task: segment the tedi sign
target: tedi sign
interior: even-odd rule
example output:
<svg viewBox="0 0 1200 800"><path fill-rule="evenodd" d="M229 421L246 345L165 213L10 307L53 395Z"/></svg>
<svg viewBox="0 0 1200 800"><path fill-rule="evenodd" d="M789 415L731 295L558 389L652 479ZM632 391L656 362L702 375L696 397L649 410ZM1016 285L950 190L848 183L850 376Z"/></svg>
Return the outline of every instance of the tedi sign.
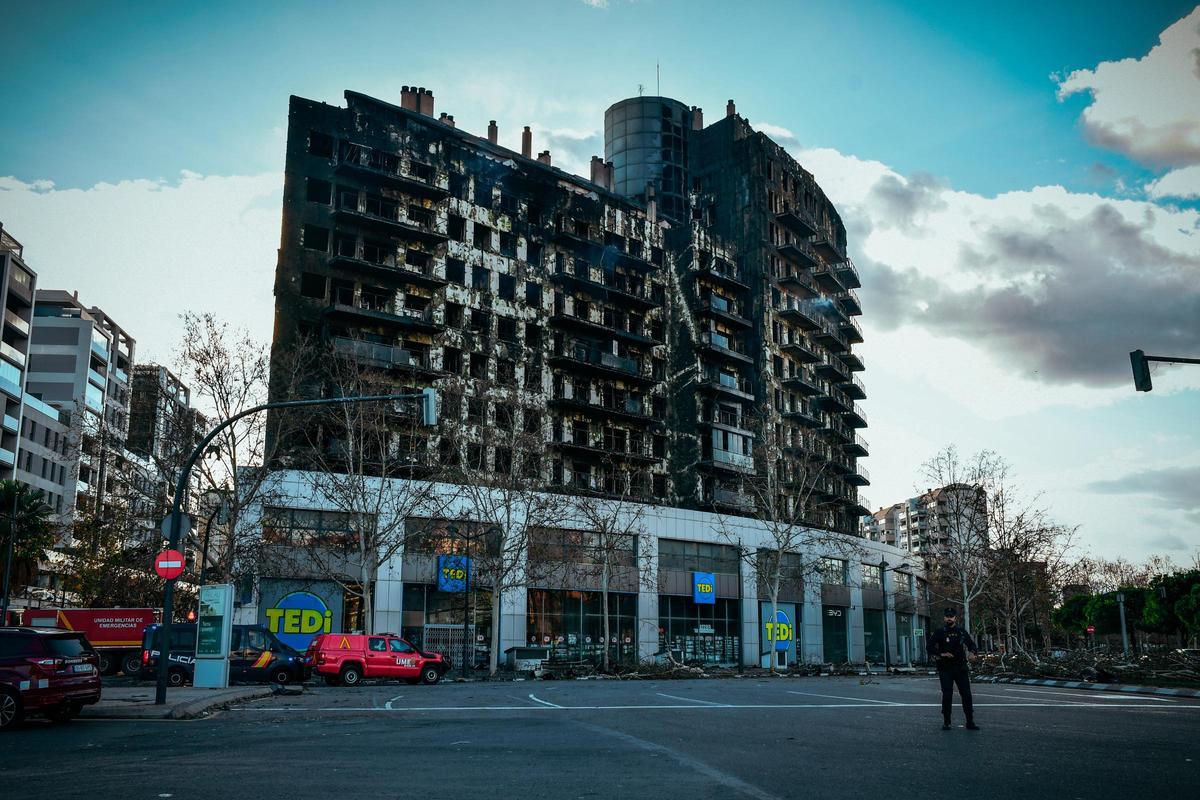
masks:
<svg viewBox="0 0 1200 800"><path fill-rule="evenodd" d="M299 651L304 651L314 636L319 633L331 633L333 613L322 598L315 594L305 591L296 591L283 596L274 607L265 610L268 629L275 634L285 644Z"/></svg>

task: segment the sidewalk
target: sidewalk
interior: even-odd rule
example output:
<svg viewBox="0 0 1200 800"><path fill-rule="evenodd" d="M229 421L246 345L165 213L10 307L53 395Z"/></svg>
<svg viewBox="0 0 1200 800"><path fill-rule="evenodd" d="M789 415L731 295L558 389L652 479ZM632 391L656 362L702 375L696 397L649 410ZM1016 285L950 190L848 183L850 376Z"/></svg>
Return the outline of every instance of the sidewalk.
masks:
<svg viewBox="0 0 1200 800"><path fill-rule="evenodd" d="M270 696L272 692L269 686L241 686L224 689L212 689L185 687L168 689L166 704L154 705L155 686L104 686L100 703L83 707L81 718L122 719L165 719L182 720L196 718L213 709L236 702Z"/></svg>

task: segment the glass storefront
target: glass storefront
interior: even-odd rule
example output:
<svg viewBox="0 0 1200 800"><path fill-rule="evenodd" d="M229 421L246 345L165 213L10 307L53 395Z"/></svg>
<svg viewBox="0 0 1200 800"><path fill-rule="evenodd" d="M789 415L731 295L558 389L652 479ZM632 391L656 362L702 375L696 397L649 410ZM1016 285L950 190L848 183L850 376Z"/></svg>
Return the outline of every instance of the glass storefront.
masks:
<svg viewBox="0 0 1200 800"><path fill-rule="evenodd" d="M865 657L868 662L879 663L885 663L885 657L884 612L879 609L863 609Z"/></svg>
<svg viewBox="0 0 1200 800"><path fill-rule="evenodd" d="M838 606L822 606L822 620L824 663L844 663L849 661L848 648L848 609Z"/></svg>
<svg viewBox="0 0 1200 800"><path fill-rule="evenodd" d="M567 590L529 589L528 593L526 636L529 646L550 647L550 659L562 661L582 660L597 663L603 661L604 633L603 593ZM609 591L608 595L609 657L612 662L632 663L637 657L637 594Z"/></svg>
<svg viewBox="0 0 1200 800"><path fill-rule="evenodd" d="M715 604L695 604L690 596L659 596L660 650L670 650L685 663L717 664L732 665L738 662L740 650L740 622L739 605L737 599L717 598Z"/></svg>
<svg viewBox="0 0 1200 800"><path fill-rule="evenodd" d="M897 614L897 650L900 663L910 663L918 658L913 637L913 620L911 614Z"/></svg>
<svg viewBox="0 0 1200 800"><path fill-rule="evenodd" d="M401 636L419 648L440 652L456 664L461 663L463 647L464 606L467 610L467 635L472 643L474 668L481 668L487 666L491 637L491 593L487 590L474 589L468 594L438 591L435 585L405 583L403 589Z"/></svg>

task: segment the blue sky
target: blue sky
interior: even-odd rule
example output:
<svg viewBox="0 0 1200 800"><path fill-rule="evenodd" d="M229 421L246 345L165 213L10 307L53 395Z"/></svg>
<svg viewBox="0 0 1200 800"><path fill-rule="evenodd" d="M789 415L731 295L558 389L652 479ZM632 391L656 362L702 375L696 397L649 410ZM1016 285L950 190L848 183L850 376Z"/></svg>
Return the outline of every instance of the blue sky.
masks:
<svg viewBox="0 0 1200 800"><path fill-rule="evenodd" d="M919 486L918 465L947 442L999 449L1063 521L1081 525L1081 541L1093 554L1138 557L1160 551L1186 562L1200 541L1200 482L1200 369L1158 369L1150 396L1132 393L1126 353L1133 349L1196 356L1200 350L1200 80L1189 53L1200 44L1200 14L1191 3L729 3L658 0L547 0L523 3L205 3L4 3L5 45L0 52L0 98L7 122L0 140L0 219L23 243L43 286L73 289L114 316L138 338L140 356L170 363L182 310L210 308L268 338L288 95L296 94L341 105L344 88L396 101L401 84L427 85L461 128L482 133L493 117L511 146L526 123L561 166L580 170L600 147L603 108L638 91L655 92L655 61L662 64L662 93L702 107L712 121L733 97L741 114L795 153L839 204L863 279L870 487L875 506L900 500Z"/></svg>

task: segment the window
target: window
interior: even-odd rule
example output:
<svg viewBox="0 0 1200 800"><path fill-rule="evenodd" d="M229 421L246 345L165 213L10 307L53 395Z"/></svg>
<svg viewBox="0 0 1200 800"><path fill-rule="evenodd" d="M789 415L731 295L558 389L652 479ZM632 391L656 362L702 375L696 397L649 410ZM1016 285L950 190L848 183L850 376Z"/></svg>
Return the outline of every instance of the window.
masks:
<svg viewBox="0 0 1200 800"><path fill-rule="evenodd" d="M313 155L324 158L332 158L334 151L334 139L330 135L314 131L310 131L308 145L308 152Z"/></svg>
<svg viewBox="0 0 1200 800"><path fill-rule="evenodd" d="M472 266L472 288L485 292L490 291L490 271L481 266Z"/></svg>
<svg viewBox="0 0 1200 800"><path fill-rule="evenodd" d="M500 359L497 363L497 382L505 386L516 386L516 367L515 362L509 359Z"/></svg>
<svg viewBox="0 0 1200 800"><path fill-rule="evenodd" d="M446 279L450 282L460 285L465 285L465 263L459 259L451 258L447 258L446 263Z"/></svg>
<svg viewBox="0 0 1200 800"><path fill-rule="evenodd" d="M848 585L848 563L846 560L829 557L823 557L820 562L819 568L822 576L823 582L828 585Z"/></svg>
<svg viewBox="0 0 1200 800"><path fill-rule="evenodd" d="M303 272L301 276L301 285L300 292L302 296L312 298L323 300L326 296L327 282L325 276L307 272Z"/></svg>
<svg viewBox="0 0 1200 800"><path fill-rule="evenodd" d="M313 225L304 225L303 228L302 240L303 246L307 249L324 252L328 252L330 230L326 228Z"/></svg>
<svg viewBox="0 0 1200 800"><path fill-rule="evenodd" d="M515 278L509 275L501 274L498 280L499 295L501 299L511 300L515 299L515 290L516 282Z"/></svg>
<svg viewBox="0 0 1200 800"><path fill-rule="evenodd" d="M309 177L306 180L306 201L319 203L327 205L331 203L332 197L332 185L330 182Z"/></svg>
<svg viewBox="0 0 1200 800"><path fill-rule="evenodd" d="M480 423L485 422L486 412L486 401L482 398L473 397L468 399L468 407L467 418L469 422Z"/></svg>
<svg viewBox="0 0 1200 800"><path fill-rule="evenodd" d="M458 348L446 347L443 350L443 369L452 374L461 374L462 370L462 352Z"/></svg>
<svg viewBox="0 0 1200 800"><path fill-rule="evenodd" d="M526 323L525 328L525 334L524 338L526 347L533 349L539 348L541 344L541 329L536 323Z"/></svg>
<svg viewBox="0 0 1200 800"><path fill-rule="evenodd" d="M490 314L480 309L471 309L470 330L481 334L485 336L490 333Z"/></svg>
<svg viewBox="0 0 1200 800"><path fill-rule="evenodd" d="M502 231L500 234L500 255L510 258L516 258L517 254L517 238L514 234Z"/></svg>
<svg viewBox="0 0 1200 800"><path fill-rule="evenodd" d="M465 241L465 219L457 215L450 215L448 225L448 234L449 238L455 241Z"/></svg>
<svg viewBox="0 0 1200 800"><path fill-rule="evenodd" d="M448 327L455 328L462 328L464 320L464 307L459 304L447 302L444 307L445 319L445 323Z"/></svg>
<svg viewBox="0 0 1200 800"><path fill-rule="evenodd" d="M388 639L390 652L399 653L414 653L414 648L402 639Z"/></svg>
<svg viewBox="0 0 1200 800"><path fill-rule="evenodd" d="M524 432L527 434L536 434L540 432L541 428L541 416L535 411L526 408L524 415Z"/></svg>
<svg viewBox="0 0 1200 800"><path fill-rule="evenodd" d="M371 652L386 652L386 639L373 637L369 639L368 647Z"/></svg>
<svg viewBox="0 0 1200 800"><path fill-rule="evenodd" d="M518 343L517 322L514 318L500 316L497 320L497 335L500 340L513 343Z"/></svg>
<svg viewBox="0 0 1200 800"><path fill-rule="evenodd" d="M303 545L317 543L349 547L356 541L354 519L351 513L316 510L266 507L263 516L263 538L269 544L284 544Z"/></svg>
<svg viewBox="0 0 1200 800"><path fill-rule="evenodd" d="M480 353L472 353L470 357L470 377L477 379L486 379L488 376L488 355Z"/></svg>
<svg viewBox="0 0 1200 800"><path fill-rule="evenodd" d="M525 287L525 293L526 301L530 306L537 307L541 307L542 297L542 288L540 284L533 282L526 282Z"/></svg>
<svg viewBox="0 0 1200 800"><path fill-rule="evenodd" d="M707 571L736 574L738 569L738 559L735 548L731 546L701 542L661 539L659 543L660 568L687 571Z"/></svg>
<svg viewBox="0 0 1200 800"><path fill-rule="evenodd" d="M475 222L473 236L473 243L476 248L487 250L491 248L491 229L484 225Z"/></svg>
<svg viewBox="0 0 1200 800"><path fill-rule="evenodd" d="M862 584L863 588L882 589L881 570L879 564L863 564L861 568L862 570Z"/></svg>

